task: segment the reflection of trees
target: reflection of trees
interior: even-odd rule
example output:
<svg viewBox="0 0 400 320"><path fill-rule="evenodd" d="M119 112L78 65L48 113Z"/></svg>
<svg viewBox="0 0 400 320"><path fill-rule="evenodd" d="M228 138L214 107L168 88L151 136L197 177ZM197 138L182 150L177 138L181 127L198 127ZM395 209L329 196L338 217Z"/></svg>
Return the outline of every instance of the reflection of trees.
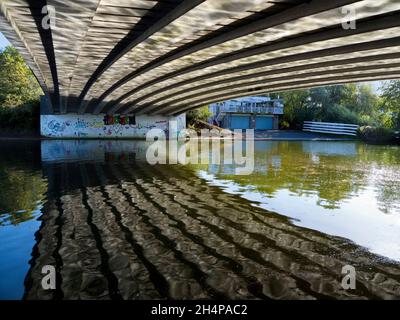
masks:
<svg viewBox="0 0 400 320"><path fill-rule="evenodd" d="M46 190L46 185L41 176L41 173L33 173L10 167L0 166L0 180L2 188L2 192L0 194L0 225L9 224L13 224L15 225L33 218L33 213Z"/></svg>
<svg viewBox="0 0 400 320"><path fill-rule="evenodd" d="M47 184L42 178L38 157L40 157L39 143L35 142L3 141L1 144L4 151L0 155L0 184L1 188L0 197L0 226L10 224L15 225L33 218L34 212L47 189Z"/></svg>
<svg viewBox="0 0 400 320"><path fill-rule="evenodd" d="M252 185L259 191L271 196L280 189L286 189L298 196L318 195L318 205L325 208L332 209L340 207L340 202L358 193L367 186L367 179L371 174L371 170L381 167L391 170L388 166L399 165L400 153L400 148L372 146L350 142L349 146L354 147L354 153L346 153L340 154L340 145L336 153L312 152L304 151L304 145L300 142L262 142L266 145L255 146L255 172L248 176L240 176L228 173L233 171L221 165L216 175L223 179L229 179L241 185ZM399 178L388 183L380 181L375 182L385 185L375 185L379 195L378 200L384 206L389 207L400 202L398 191L400 186ZM325 149L329 149L329 144Z"/></svg>
<svg viewBox="0 0 400 320"><path fill-rule="evenodd" d="M396 146L374 145L360 144L358 146L358 156L360 159L360 161L372 163L375 166L400 166L400 147Z"/></svg>
<svg viewBox="0 0 400 320"><path fill-rule="evenodd" d="M385 213L389 213L393 211L397 211L400 212L400 184L399 180L391 180L389 181L385 181L385 183L378 183L376 187L378 194L377 198L381 211Z"/></svg>
<svg viewBox="0 0 400 320"><path fill-rule="evenodd" d="M400 212L400 147L394 146L360 145L358 152L361 159L360 161L367 162L369 163L369 170L374 188L377 195L377 200L381 211L385 213L396 212Z"/></svg>
<svg viewBox="0 0 400 320"><path fill-rule="evenodd" d="M56 299L61 296L57 291L44 291L41 286L43 265L54 265L60 271L63 299L106 299L115 297L129 299L213 299L216 291L228 299L272 298L283 299L330 297L334 298L399 297L396 265L368 253L363 249L343 239L293 225L290 219L254 206L239 197L225 193L193 175L192 171L183 166L164 165L154 166L135 160L118 162L106 160L62 163L64 164L47 163L42 167L52 187L43 210L43 222L37 236L40 240L35 248L30 271L27 277L25 299ZM337 276L342 266L349 264L358 266L357 281L366 289L347 292L340 289L340 280ZM110 286L110 277L115 284Z"/></svg>

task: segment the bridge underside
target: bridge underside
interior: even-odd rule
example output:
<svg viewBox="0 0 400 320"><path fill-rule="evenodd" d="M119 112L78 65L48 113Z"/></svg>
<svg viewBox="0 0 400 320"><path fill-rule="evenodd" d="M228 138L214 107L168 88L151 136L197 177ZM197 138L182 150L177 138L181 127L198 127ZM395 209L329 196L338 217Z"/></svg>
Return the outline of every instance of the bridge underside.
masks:
<svg viewBox="0 0 400 320"><path fill-rule="evenodd" d="M207 104L236 97L324 85L364 81L400 78L400 2L396 0L273 0L164 0L160 1L146 0L0 0L0 30L21 53L33 71L46 94L49 114L85 114L158 115L171 116ZM46 28L46 6L55 8L54 26ZM356 28L346 28L346 12L356 12Z"/></svg>

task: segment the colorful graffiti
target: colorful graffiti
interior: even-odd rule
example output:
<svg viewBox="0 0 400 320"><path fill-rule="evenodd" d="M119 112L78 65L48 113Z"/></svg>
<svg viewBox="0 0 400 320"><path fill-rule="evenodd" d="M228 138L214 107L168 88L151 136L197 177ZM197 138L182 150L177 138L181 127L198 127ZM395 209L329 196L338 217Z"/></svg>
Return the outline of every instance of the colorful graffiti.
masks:
<svg viewBox="0 0 400 320"><path fill-rule="evenodd" d="M144 138L149 130L156 128L168 133L169 129L169 121L174 120L178 122L178 131L185 128L186 123L184 114L178 117L168 117L159 115L155 116L148 116L144 115L138 116L121 116L99 115L85 115L68 114L64 115L41 115L41 135L48 137L71 138Z"/></svg>
<svg viewBox="0 0 400 320"><path fill-rule="evenodd" d="M88 123L81 119L78 119L74 126L76 130L77 128L77 130L80 129L86 129L88 127Z"/></svg>
<svg viewBox="0 0 400 320"><path fill-rule="evenodd" d="M71 124L67 121L68 122L59 122L55 120L53 120L49 122L47 126L48 126L49 130L55 134L60 133L62 133L66 128L66 127L70 125Z"/></svg>
<svg viewBox="0 0 400 320"><path fill-rule="evenodd" d="M106 125L114 125L118 124L123 125L136 125L136 118L135 116L131 116L109 115L105 115L103 121L105 126Z"/></svg>

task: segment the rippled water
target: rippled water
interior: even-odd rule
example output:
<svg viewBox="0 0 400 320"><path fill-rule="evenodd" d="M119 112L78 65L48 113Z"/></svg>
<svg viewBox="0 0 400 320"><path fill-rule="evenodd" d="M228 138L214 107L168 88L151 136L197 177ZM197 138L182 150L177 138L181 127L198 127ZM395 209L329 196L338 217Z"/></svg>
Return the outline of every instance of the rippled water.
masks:
<svg viewBox="0 0 400 320"><path fill-rule="evenodd" d="M248 176L233 175L233 166L194 165L190 166L172 165L149 166L145 161L146 143L137 141L76 141L0 142L0 299L121 299L169 298L173 299L224 298L235 299L400 298L400 147L370 146L355 142L256 142L255 172ZM43 265L53 265L58 269L57 291L44 291L41 287ZM351 264L357 269L357 289L345 291L341 288L342 268Z"/></svg>

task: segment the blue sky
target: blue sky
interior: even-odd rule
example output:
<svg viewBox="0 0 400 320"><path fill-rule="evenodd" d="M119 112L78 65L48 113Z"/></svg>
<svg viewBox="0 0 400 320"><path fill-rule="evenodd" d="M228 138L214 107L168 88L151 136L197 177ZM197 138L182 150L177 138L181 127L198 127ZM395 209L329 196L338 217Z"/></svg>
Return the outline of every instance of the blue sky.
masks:
<svg viewBox="0 0 400 320"><path fill-rule="evenodd" d="M5 38L1 32L0 33L0 50L1 50L8 45L9 45L9 43L6 38Z"/></svg>

